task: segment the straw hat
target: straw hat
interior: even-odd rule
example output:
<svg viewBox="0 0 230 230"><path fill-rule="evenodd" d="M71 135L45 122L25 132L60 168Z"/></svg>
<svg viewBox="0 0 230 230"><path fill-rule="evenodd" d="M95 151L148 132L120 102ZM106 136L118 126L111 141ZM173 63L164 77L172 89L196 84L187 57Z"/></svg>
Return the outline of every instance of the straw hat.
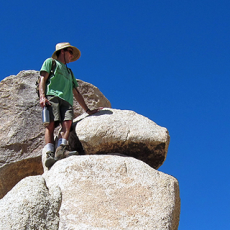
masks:
<svg viewBox="0 0 230 230"><path fill-rule="evenodd" d="M80 58L81 53L79 49L75 47L70 45L70 43L66 42L62 42L64 43L60 43L56 44L56 49L52 56L52 58L57 59L56 51L57 52L59 50L61 50L65 48L71 47L73 50L73 59L72 57L71 62L73 62Z"/></svg>

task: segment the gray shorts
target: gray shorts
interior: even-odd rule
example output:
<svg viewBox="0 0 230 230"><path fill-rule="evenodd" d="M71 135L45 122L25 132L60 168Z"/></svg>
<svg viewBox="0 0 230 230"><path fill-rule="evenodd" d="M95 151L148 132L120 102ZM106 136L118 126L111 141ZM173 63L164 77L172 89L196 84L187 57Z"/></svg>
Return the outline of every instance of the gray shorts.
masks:
<svg viewBox="0 0 230 230"><path fill-rule="evenodd" d="M50 113L50 119L51 121L55 121L55 123L57 123L68 120L73 120L73 107L66 101L58 97L54 96L47 96L47 98L49 101L51 105L47 107Z"/></svg>

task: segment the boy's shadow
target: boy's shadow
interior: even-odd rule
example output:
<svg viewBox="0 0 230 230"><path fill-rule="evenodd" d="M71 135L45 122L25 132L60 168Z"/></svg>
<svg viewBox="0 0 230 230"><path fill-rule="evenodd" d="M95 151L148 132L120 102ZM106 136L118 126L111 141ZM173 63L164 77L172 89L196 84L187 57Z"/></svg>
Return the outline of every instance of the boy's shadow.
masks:
<svg viewBox="0 0 230 230"><path fill-rule="evenodd" d="M107 109L103 109L94 114L90 115L89 115L85 113L78 117L74 119L74 123L73 121L70 132L69 139L68 139L70 151L79 151L77 152L81 155L85 155L85 152L81 143L75 131L76 127L77 124L84 119L88 118L87 117L95 116L110 115L114 113L111 110Z"/></svg>

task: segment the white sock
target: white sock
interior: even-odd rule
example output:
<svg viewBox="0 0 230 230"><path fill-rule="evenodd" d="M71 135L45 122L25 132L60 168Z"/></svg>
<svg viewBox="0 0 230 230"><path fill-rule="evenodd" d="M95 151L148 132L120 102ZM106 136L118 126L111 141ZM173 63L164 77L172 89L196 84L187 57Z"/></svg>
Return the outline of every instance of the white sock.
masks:
<svg viewBox="0 0 230 230"><path fill-rule="evenodd" d="M44 148L46 149L46 153L47 152L49 151L54 152L54 144L50 143L46 144Z"/></svg>
<svg viewBox="0 0 230 230"><path fill-rule="evenodd" d="M62 144L63 145L67 145L67 140L63 138L61 138L58 140L58 144L57 147L58 147Z"/></svg>

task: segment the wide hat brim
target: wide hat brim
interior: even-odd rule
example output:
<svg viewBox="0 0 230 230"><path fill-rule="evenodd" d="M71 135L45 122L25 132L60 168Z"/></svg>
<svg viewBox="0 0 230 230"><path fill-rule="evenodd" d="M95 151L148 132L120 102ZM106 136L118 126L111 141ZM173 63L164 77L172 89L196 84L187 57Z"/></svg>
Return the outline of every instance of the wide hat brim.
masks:
<svg viewBox="0 0 230 230"><path fill-rule="evenodd" d="M79 59L81 55L81 53L79 49L71 45L70 44L70 43L65 42L63 43L59 43L56 45L56 49L52 56L52 58L57 59L57 57L56 52L65 48L68 48L69 47L73 49L73 57L70 62L73 62Z"/></svg>

